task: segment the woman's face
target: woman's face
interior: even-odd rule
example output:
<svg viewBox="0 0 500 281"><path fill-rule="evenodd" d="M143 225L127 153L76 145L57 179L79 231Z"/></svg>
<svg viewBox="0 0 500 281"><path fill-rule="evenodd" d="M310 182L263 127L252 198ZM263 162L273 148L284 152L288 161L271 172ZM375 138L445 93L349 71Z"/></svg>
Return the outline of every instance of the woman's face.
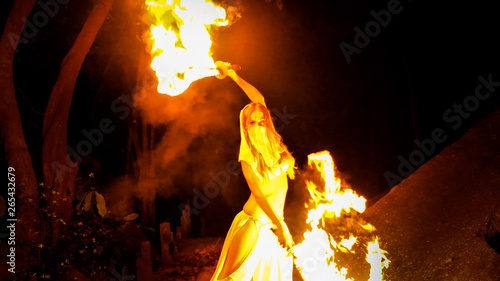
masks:
<svg viewBox="0 0 500 281"><path fill-rule="evenodd" d="M249 122L247 130L250 129L255 126L265 127L265 120L264 113L260 110L258 109L251 113Z"/></svg>

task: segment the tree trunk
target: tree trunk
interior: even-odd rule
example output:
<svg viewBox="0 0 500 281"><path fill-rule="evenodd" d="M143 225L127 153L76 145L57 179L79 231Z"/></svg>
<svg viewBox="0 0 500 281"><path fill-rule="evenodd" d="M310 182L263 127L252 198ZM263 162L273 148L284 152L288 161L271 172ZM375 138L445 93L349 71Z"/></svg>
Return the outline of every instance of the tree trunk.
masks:
<svg viewBox="0 0 500 281"><path fill-rule="evenodd" d="M87 19L80 33L62 63L58 77L52 91L43 121L43 132L44 142L42 152L44 181L46 188L46 194L49 205L49 213L53 213L50 223L52 228L52 240L53 246L58 241L62 228L69 219L73 211L74 189L75 179L78 169L78 159L76 163L71 160L67 152L67 130L69 113L75 84L83 62L93 43L98 32L105 20L115 0L102 0L95 7ZM90 154L93 147L77 147L76 152L82 157Z"/></svg>
<svg viewBox="0 0 500 281"><path fill-rule="evenodd" d="M157 182L155 178L155 170L153 150L154 148L154 126L148 123L144 118L140 118L141 122L136 124L137 131L140 135L140 146L139 144L140 149L137 153L137 167L139 172L138 179L138 192L141 202L140 210L141 218L141 224L156 229L155 224L156 220L155 213L155 208L156 188ZM144 92L138 94L145 95L150 94L147 85L143 85L144 77L149 74L147 71L150 62L148 54L143 52L139 60L139 69L137 79L137 84Z"/></svg>
<svg viewBox="0 0 500 281"><path fill-rule="evenodd" d="M0 85L2 89L0 105L0 132L3 143L7 161L9 166L14 168L17 202L17 214L16 241L22 244L25 241L37 242L39 231L38 206L39 198L37 190L37 182L30 153L27 146L22 128L21 118L18 108L15 92L13 77L13 69L14 57L20 37L24 27L24 21L21 20L28 17L36 1L34 0L15 1L6 23L0 42Z"/></svg>
<svg viewBox="0 0 500 281"><path fill-rule="evenodd" d="M141 212L141 224L155 229L155 196L156 194L155 190L154 167L152 164L152 149L151 143L153 127L143 119L142 124L141 132L142 142L141 140L142 148L138 158L139 179L138 186L141 203L140 214Z"/></svg>

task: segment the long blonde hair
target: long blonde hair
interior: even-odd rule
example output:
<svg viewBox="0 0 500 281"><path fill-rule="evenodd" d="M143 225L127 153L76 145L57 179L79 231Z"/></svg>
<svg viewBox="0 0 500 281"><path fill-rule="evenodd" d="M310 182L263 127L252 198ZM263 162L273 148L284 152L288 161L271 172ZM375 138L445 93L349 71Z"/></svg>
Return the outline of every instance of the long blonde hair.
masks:
<svg viewBox="0 0 500 281"><path fill-rule="evenodd" d="M252 102L245 107L242 112L241 122L244 129L243 131L246 141L250 148L252 153L257 159L257 169L255 172L259 173L264 179L269 179L269 175L272 167L267 166L262 155L254 146L250 140L248 133L249 124L251 120L251 114L256 111L261 111L264 116L264 121L267 134L269 141L278 146L278 150L280 157L278 163L279 164L289 163L287 171L288 176L293 180L295 176L295 160L284 143L282 138L276 130L274 125L272 119L269 109L261 104Z"/></svg>

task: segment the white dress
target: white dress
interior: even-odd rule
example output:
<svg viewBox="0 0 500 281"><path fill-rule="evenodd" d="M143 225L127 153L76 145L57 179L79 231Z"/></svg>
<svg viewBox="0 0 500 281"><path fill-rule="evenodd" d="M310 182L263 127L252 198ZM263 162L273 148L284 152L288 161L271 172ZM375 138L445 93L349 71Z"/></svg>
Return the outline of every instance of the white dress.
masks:
<svg viewBox="0 0 500 281"><path fill-rule="evenodd" d="M268 217L258 218L247 214L242 210L235 217L229 230L224 243L216 269L211 281L221 280L226 281L291 281L293 273L293 259L281 245L276 234L272 231L273 223ZM248 253L238 268L232 273L224 279L218 279L224 264L235 233L247 223L255 223L255 228L254 239L250 242L253 245L246 245ZM239 157L239 161L243 160L251 165L255 171L257 164L246 140L243 131L242 117L243 109L240 113L240 126L241 140ZM284 163L271 169L270 179L274 178L287 171L289 163ZM256 173L260 180L264 180Z"/></svg>
<svg viewBox="0 0 500 281"><path fill-rule="evenodd" d="M293 273L293 259L280 244L277 237L271 229L273 223L269 220L265 220L251 216L241 211L234 219L226 237L214 275L212 277L211 281L221 280L226 281L291 281ZM256 228L255 238L252 245L249 245L249 252L240 266L232 273L224 279L218 279L220 273L225 262L229 247L235 233L247 222L255 223Z"/></svg>

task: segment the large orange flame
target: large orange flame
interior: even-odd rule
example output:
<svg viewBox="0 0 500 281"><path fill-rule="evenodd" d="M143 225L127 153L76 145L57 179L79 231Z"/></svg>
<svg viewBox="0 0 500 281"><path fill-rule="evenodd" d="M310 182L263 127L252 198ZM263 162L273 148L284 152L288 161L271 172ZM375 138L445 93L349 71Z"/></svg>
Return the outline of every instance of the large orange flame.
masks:
<svg viewBox="0 0 500 281"><path fill-rule="evenodd" d="M186 90L193 81L206 77L219 74L212 58L210 32L213 26L222 26L227 25L226 14L224 9L207 0L147 0L146 5L153 22L150 29L152 43L151 54L153 58L151 65L158 78L158 92L174 96L180 94Z"/></svg>
<svg viewBox="0 0 500 281"><path fill-rule="evenodd" d="M311 197L309 205L307 222L310 228L304 234L304 240L292 248L295 256L295 262L304 280L309 281L354 280L347 267L343 267L336 263L338 259L337 255L343 255L357 254L352 246L356 245L364 247L366 254L366 261L370 266L369 281L383 280L383 269L388 268L390 261L385 257L386 252L380 248L377 236L365 243L356 235L362 232L370 233L375 230L373 226L361 220L351 220L350 223L356 223L356 227L350 226L345 229L359 229L348 236L333 237L327 230L327 225L342 225L341 218L347 215L353 216L364 211L366 200L350 189L342 188L340 179L335 174L335 169L332 157L328 151L324 151L308 155L308 163L311 168L316 168L320 175L324 186L318 185L317 181L306 181L307 187Z"/></svg>

